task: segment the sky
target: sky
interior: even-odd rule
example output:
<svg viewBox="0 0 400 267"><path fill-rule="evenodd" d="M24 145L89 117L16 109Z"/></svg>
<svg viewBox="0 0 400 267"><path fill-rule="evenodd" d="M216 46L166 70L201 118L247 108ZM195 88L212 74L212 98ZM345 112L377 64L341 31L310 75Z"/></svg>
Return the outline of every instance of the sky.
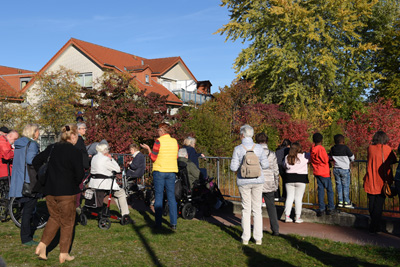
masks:
<svg viewBox="0 0 400 267"><path fill-rule="evenodd" d="M234 60L245 46L239 41L233 42L220 35L214 33L225 24L229 22L229 13L227 7L220 7L220 0L209 0L191 1L187 0L127 1L82 0L58 1L21 1L3 1L1 7L0 25L2 25L2 37L0 43L0 65L34 71L38 71L55 55L70 38L74 38L89 42L149 59L156 58L180 56L198 81L209 80L212 84L212 93L219 92L219 88L230 85L236 76L233 66Z"/></svg>

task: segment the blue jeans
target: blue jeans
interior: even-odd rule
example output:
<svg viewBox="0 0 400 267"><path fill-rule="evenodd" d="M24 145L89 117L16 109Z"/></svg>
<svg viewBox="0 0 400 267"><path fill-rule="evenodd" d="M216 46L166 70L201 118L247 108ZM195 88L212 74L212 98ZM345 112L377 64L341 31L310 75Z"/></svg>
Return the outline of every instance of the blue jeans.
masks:
<svg viewBox="0 0 400 267"><path fill-rule="evenodd" d="M327 190L328 204L328 208L332 211L335 207L334 202L334 194L332 186L331 178L327 177L315 176L317 180L318 188L318 197L319 207L320 211L324 211L326 207L325 204L324 200L325 194L325 189Z"/></svg>
<svg viewBox="0 0 400 267"><path fill-rule="evenodd" d="M175 197L175 185L176 173L170 173L154 171L153 174L153 179L155 191L155 201L154 205L155 213L155 222L156 226L161 226L162 222L163 200L164 186L166 193L169 207L170 225L177 225L177 203Z"/></svg>
<svg viewBox="0 0 400 267"><path fill-rule="evenodd" d="M350 203L349 193L350 179L350 169L333 168L333 173L335 177L337 193L338 193L338 200L339 202L343 202Z"/></svg>

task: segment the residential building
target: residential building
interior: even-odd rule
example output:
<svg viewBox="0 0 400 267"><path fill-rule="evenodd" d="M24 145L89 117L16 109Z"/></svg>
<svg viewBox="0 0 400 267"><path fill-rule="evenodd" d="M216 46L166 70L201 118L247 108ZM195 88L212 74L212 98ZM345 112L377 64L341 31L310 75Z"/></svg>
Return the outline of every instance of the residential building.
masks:
<svg viewBox="0 0 400 267"><path fill-rule="evenodd" d="M177 108L186 104L200 104L211 98L210 89L211 83L202 82L202 91L198 90L200 84L180 57L170 57L164 58L148 59L102 46L76 39L72 37L50 60L39 72L39 74L56 71L61 67L72 70L80 74L78 82L83 86L91 88L96 80L101 77L106 70L111 70L128 73L133 76L139 90L144 90L148 93L152 92L167 96L167 103L172 113L176 112ZM27 96L30 102L34 102L35 95L29 93L31 88L36 87L33 80L24 91L27 91ZM204 89L207 85L209 89Z"/></svg>

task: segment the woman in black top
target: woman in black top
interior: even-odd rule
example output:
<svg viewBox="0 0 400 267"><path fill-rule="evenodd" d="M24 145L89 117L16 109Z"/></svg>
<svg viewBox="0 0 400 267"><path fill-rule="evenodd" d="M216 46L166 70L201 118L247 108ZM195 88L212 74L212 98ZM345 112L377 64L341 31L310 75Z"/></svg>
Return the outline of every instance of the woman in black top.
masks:
<svg viewBox="0 0 400 267"><path fill-rule="evenodd" d="M47 260L46 249L60 229L60 253L59 258L60 264L75 259L68 254L72 240L76 211L75 206L76 198L76 194L80 192L79 186L84 176L82 153L74 146L78 139L77 125L73 124L62 126L60 142L48 147L34 158L33 165L37 171L46 162L49 157L48 167L46 175L46 180L42 191L46 196L46 201L50 216L44 231L40 242L36 249L36 253L40 259Z"/></svg>

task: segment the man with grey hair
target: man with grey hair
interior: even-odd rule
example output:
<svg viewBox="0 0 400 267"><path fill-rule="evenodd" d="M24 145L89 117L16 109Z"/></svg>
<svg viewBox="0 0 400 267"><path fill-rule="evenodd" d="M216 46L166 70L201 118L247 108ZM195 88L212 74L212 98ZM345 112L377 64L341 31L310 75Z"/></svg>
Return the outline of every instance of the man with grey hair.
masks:
<svg viewBox="0 0 400 267"><path fill-rule="evenodd" d="M243 159L248 151L253 151L256 155L258 157L261 169L267 169L269 166L268 159L261 145L254 143L252 138L254 134L254 130L251 126L246 124L241 127L240 130L241 145L236 146L233 152L230 168L232 171L237 172L237 183L241 198L242 206L242 227L243 231L242 236L242 244L247 245L251 236L251 213L254 217L253 237L258 245L262 245L263 229L262 206L262 195L264 180L264 176L262 171L260 177L248 178L242 177L240 169L243 163Z"/></svg>
<svg viewBox="0 0 400 267"><path fill-rule="evenodd" d="M178 150L178 166L184 166L186 163L186 168L187 169L190 186L190 188L193 188L193 183L200 178L200 171L195 164L188 159L188 155L187 150L186 148L182 148ZM183 164L181 163L185 163L185 164Z"/></svg>

